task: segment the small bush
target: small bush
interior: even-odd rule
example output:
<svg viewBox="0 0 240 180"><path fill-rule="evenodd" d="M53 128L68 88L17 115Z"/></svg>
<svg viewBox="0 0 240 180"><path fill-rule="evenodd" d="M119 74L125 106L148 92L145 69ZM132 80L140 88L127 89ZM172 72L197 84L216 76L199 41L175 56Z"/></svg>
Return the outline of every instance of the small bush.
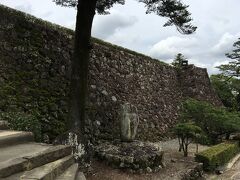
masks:
<svg viewBox="0 0 240 180"><path fill-rule="evenodd" d="M204 163L203 164L203 166L204 170L208 171L212 171L216 169L216 167L220 166L225 164L232 158L240 151L239 144L236 142L226 142L219 144L212 147L200 153L196 154L196 161Z"/></svg>
<svg viewBox="0 0 240 180"><path fill-rule="evenodd" d="M202 145L211 145L211 140L203 131L201 135L201 136L197 138L197 143L201 144Z"/></svg>
<svg viewBox="0 0 240 180"><path fill-rule="evenodd" d="M41 136L42 138L41 131L41 125L37 117L36 116L32 114L28 114L24 112L1 112L0 115L0 119L7 121L8 121L9 125L9 128L13 130L26 131L32 132L34 135L36 141L41 141Z"/></svg>

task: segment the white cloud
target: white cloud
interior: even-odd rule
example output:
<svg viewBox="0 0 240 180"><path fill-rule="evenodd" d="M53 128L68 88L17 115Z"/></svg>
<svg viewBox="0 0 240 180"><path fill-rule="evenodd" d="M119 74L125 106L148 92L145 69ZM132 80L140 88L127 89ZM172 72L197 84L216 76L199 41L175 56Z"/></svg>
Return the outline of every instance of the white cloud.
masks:
<svg viewBox="0 0 240 180"><path fill-rule="evenodd" d="M185 55L186 56L190 56L192 53L192 48L196 47L198 44L198 42L196 38L186 37L182 37L172 36L174 37L169 37L153 45L151 49L150 50L149 54L154 57L162 59L166 59L173 58L176 54L181 53Z"/></svg>
<svg viewBox="0 0 240 180"><path fill-rule="evenodd" d="M228 64L230 62L228 60L224 60L222 61L218 61L214 62L213 66L215 67L219 66L223 64Z"/></svg>
<svg viewBox="0 0 240 180"><path fill-rule="evenodd" d="M97 16L94 21L93 28L93 35L98 37L101 38L105 39L113 35L119 31L125 28L132 26L136 23L138 19L134 16L128 16L121 13L117 11L112 11L112 14L110 15L101 16Z"/></svg>
<svg viewBox="0 0 240 180"><path fill-rule="evenodd" d="M216 45L214 45L211 51L216 55L220 56L226 53L231 51L233 46L233 44L237 39L240 35L240 33L239 33L235 35L229 34L231 33L226 32L226 33L222 35L222 36Z"/></svg>
<svg viewBox="0 0 240 180"><path fill-rule="evenodd" d="M27 4L18 5L14 7L15 9L31 14L32 12L32 8L31 4L25 3Z"/></svg>

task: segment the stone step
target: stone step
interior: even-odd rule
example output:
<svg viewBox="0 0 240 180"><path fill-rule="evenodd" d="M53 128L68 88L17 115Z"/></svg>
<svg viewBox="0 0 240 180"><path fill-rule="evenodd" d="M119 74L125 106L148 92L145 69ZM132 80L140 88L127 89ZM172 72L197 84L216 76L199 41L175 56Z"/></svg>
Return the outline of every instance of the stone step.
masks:
<svg viewBox="0 0 240 180"><path fill-rule="evenodd" d="M8 122L6 121L0 121L0 130L5 130L9 129L8 126Z"/></svg>
<svg viewBox="0 0 240 180"><path fill-rule="evenodd" d="M78 173L78 164L76 163L74 164L67 169L63 174L59 176L56 180L76 180Z"/></svg>
<svg viewBox="0 0 240 180"><path fill-rule="evenodd" d="M30 132L16 131L0 130L0 148L7 146L15 145L27 142L31 142L34 141L34 137L32 133Z"/></svg>
<svg viewBox="0 0 240 180"><path fill-rule="evenodd" d="M82 173L84 172L76 172L78 173L74 175L77 175L73 177L75 177L75 179L71 179L72 175L70 175L66 176L62 174L61 176L57 177L57 179L55 180L86 180L86 178L84 174ZM24 172L20 172L22 173L15 174L6 178L1 178L1 180L19 180L22 175L24 174ZM64 173L65 175L66 171L70 172L69 169L69 167ZM76 164L75 164L70 167L75 166L76 166ZM72 173L74 174L75 172L73 171Z"/></svg>
<svg viewBox="0 0 240 180"><path fill-rule="evenodd" d="M78 174L76 178L76 180L86 180L86 178L84 174L82 173L84 172L78 172Z"/></svg>
<svg viewBox="0 0 240 180"><path fill-rule="evenodd" d="M64 172L67 168L73 164L75 160L74 159L73 155L70 155L63 158L53 162L49 163L26 172L20 177L20 180L33 180L31 179L38 180L53 180Z"/></svg>
<svg viewBox="0 0 240 180"><path fill-rule="evenodd" d="M34 143L30 143L28 144L24 144L2 148L0 148L0 153L1 151L0 158L0 178L3 177L7 177L19 172L33 169L33 168L41 166L48 163L52 162L69 155L73 152L70 146L59 145L57 146L42 144Z"/></svg>
<svg viewBox="0 0 240 180"><path fill-rule="evenodd" d="M7 177L5 178L0 178L2 180L19 180L21 176L22 176L24 172L21 172Z"/></svg>

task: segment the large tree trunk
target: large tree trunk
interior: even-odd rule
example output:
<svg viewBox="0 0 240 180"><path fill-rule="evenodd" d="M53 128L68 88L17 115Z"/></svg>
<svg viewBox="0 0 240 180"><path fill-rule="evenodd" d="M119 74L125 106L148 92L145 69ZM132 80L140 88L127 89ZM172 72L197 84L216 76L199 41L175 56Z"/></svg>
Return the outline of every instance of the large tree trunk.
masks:
<svg viewBox="0 0 240 180"><path fill-rule="evenodd" d="M69 128L78 134L78 142L86 145L85 128L85 108L87 92L88 76L88 71L91 46L90 44L91 38L91 32L93 20L95 14L96 4L96 0L79 0L77 8L77 16L75 34L74 52L72 58L72 69L70 87L70 93L69 116Z"/></svg>

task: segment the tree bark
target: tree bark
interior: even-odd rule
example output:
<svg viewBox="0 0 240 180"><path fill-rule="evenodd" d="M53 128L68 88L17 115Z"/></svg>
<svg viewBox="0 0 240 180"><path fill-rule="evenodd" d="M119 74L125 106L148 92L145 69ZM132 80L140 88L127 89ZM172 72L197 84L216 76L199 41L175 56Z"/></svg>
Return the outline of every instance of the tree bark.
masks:
<svg viewBox="0 0 240 180"><path fill-rule="evenodd" d="M185 142L183 150L184 154L184 157L187 157L188 155L188 144L186 143Z"/></svg>
<svg viewBox="0 0 240 180"><path fill-rule="evenodd" d="M230 138L231 133L226 133L226 140L229 140Z"/></svg>
<svg viewBox="0 0 240 180"><path fill-rule="evenodd" d="M180 153L183 149L183 145L184 139L183 137L179 137L178 139L179 143L179 151Z"/></svg>
<svg viewBox="0 0 240 180"><path fill-rule="evenodd" d="M188 155L188 151L189 139L186 137L183 143L183 147L184 157L187 157Z"/></svg>
<svg viewBox="0 0 240 180"><path fill-rule="evenodd" d="M88 77L89 67L89 62L91 46L90 47L92 25L96 7L96 0L78 0L77 13L76 27L75 31L74 52L72 58L72 64L71 69L72 67L70 86L70 91L69 114L69 128L75 132L79 135L78 140L85 144L86 140L84 136L85 132L85 108L87 92Z"/></svg>
<svg viewBox="0 0 240 180"><path fill-rule="evenodd" d="M200 143L196 142L196 153L200 152L199 151L199 144Z"/></svg>

